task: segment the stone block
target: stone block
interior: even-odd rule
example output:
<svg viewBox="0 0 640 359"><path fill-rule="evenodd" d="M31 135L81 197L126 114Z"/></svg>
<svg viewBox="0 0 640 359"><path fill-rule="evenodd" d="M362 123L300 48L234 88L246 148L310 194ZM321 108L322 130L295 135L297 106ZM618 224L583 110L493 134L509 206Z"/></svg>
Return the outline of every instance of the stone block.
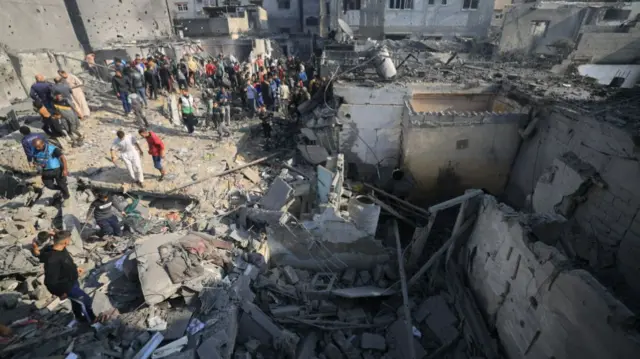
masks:
<svg viewBox="0 0 640 359"><path fill-rule="evenodd" d="M345 285L350 286L352 286L355 282L355 281L357 274L357 270L354 268L349 268L343 273L342 277L342 281Z"/></svg>
<svg viewBox="0 0 640 359"><path fill-rule="evenodd" d="M372 350L385 351L386 349L386 345L385 338L380 335L369 333L363 333L360 339L360 347L365 350L372 349Z"/></svg>
<svg viewBox="0 0 640 359"><path fill-rule="evenodd" d="M361 283L361 285L366 285L370 283L371 279L371 274L368 272L370 271L360 271L358 274L359 279Z"/></svg>
<svg viewBox="0 0 640 359"><path fill-rule="evenodd" d="M303 340L301 340L296 351L296 358L299 359L313 358L317 352L315 351L318 341L318 336L316 332L311 332L305 336Z"/></svg>
<svg viewBox="0 0 640 359"><path fill-rule="evenodd" d="M295 285L299 280L298 276L294 269L290 266L285 266L283 269L283 273L286 279L289 284Z"/></svg>
<svg viewBox="0 0 640 359"><path fill-rule="evenodd" d="M385 339L387 345L393 353L392 357L403 358L410 358L408 347L411 343L414 346L415 358L422 358L427 354L424 348L412 334L407 332L407 326L405 320L399 319L388 327Z"/></svg>
<svg viewBox="0 0 640 359"><path fill-rule="evenodd" d="M327 358L328 359L344 359L344 357L342 353L338 347L332 343L330 343L326 345L324 350L324 354Z"/></svg>

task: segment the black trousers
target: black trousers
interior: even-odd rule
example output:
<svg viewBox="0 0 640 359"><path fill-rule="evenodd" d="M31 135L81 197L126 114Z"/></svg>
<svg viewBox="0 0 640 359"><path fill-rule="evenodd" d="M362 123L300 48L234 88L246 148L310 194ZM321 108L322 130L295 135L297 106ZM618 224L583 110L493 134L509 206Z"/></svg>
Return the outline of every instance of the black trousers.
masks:
<svg viewBox="0 0 640 359"><path fill-rule="evenodd" d="M56 168L58 169L43 170L42 175L42 179L44 186L48 188L54 190L60 190L65 200L70 197L68 186L67 179L62 172L62 168Z"/></svg>
<svg viewBox="0 0 640 359"><path fill-rule="evenodd" d="M197 124L197 120L194 114L193 113L187 114L183 113L182 118L183 116L183 121L185 125L187 128L189 134L193 133Z"/></svg>

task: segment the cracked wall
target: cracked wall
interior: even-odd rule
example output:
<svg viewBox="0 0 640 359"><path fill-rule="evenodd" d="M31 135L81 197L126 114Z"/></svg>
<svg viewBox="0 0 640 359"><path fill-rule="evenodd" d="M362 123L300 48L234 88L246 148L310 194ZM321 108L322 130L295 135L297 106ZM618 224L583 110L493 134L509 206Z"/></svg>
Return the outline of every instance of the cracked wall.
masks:
<svg viewBox="0 0 640 359"><path fill-rule="evenodd" d="M50 0L46 1L28 0L0 0L0 43L5 45L14 50L21 51L41 49L45 48L57 51L75 51L82 49L74 31L64 0Z"/></svg>
<svg viewBox="0 0 640 359"><path fill-rule="evenodd" d="M571 227L566 236L578 259L588 263L594 274L604 282L615 287L617 293L640 295L640 266L637 259L640 255L640 218L638 214L640 207L640 168L635 153L634 139L630 133L614 125L585 116L550 108L541 118L534 135L523 142L513 167L506 193L508 200L518 206L525 206L526 198L532 194L541 176L565 153L572 152L582 161L593 167L606 186L591 185L569 218ZM566 181L571 173L555 173Z"/></svg>
<svg viewBox="0 0 640 359"><path fill-rule="evenodd" d="M569 260L555 248L540 242L533 242L526 225L520 223L529 219L505 205L499 204L492 196L484 196L475 226L466 247L467 261L467 273L470 285L489 320L489 325L496 330L509 358L578 358L591 359L636 358L640 348L638 333L625 328L635 315L613 296L589 273L581 269L572 268Z"/></svg>
<svg viewBox="0 0 640 359"><path fill-rule="evenodd" d="M107 47L111 42L120 41L146 40L169 36L172 32L172 27L165 0L68 0L71 18L76 28L76 33L84 31L84 34L78 34L79 38L85 37L88 41L91 48L96 49Z"/></svg>

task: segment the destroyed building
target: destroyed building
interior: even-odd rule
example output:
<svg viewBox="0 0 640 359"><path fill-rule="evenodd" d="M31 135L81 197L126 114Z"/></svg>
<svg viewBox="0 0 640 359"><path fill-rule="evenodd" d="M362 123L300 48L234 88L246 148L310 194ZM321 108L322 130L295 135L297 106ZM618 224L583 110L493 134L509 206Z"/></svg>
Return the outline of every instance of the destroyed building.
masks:
<svg viewBox="0 0 640 359"><path fill-rule="evenodd" d="M329 6L332 28L337 28L336 20L341 18L357 33L365 37L379 38L383 37L392 38L401 38L415 35L436 38L450 38L456 36L481 38L486 36L491 22L494 9L494 1L462 0L427 0L423 1L409 0L331 0Z"/></svg>
<svg viewBox="0 0 640 359"><path fill-rule="evenodd" d="M143 189L123 182L127 170L106 158L117 129L136 134L138 126L122 113L108 83L82 71L83 42L55 43L46 51L23 47L25 54L10 50L3 65L12 72L2 80L21 95L4 93L0 143L0 319L0 358L224 358L367 359L482 358L633 359L640 357L640 335L637 320L640 279L640 199L638 90L632 86L611 86L573 71L547 71L572 57L552 59L533 56L520 63L479 51L493 45L462 39L364 39L341 22L334 28L343 33L323 41L323 54L312 65L329 81L291 113L274 112L270 139L262 134L262 122L249 116L238 95L232 104L232 134L225 139L200 126L195 136L186 135L177 110L178 95L169 93L150 103L149 120L167 148L164 160L169 173L161 183L149 157L143 157L143 169L148 178ZM73 197L63 202L47 189L25 158L16 126L25 125L40 133L41 121L33 115L26 93L35 73L53 74L60 67L80 75L94 115L83 123L84 145L73 148L59 139L71 166L69 181ZM235 54L244 65L256 54L281 59L298 50L289 38L284 52L282 36L233 38L226 33L215 37L102 40L94 35L97 63L160 52L170 56ZM30 251L37 232L54 228L70 230L73 242L67 249L84 273L79 276L82 287L92 298L94 312L104 314L103 321L90 326L74 321L70 301L51 295L46 287L42 266ZM127 236L113 240L98 240L94 223L84 220L97 193L109 192ZM61 34L76 34L72 21L59 20ZM425 1L421 6L445 7Z"/></svg>

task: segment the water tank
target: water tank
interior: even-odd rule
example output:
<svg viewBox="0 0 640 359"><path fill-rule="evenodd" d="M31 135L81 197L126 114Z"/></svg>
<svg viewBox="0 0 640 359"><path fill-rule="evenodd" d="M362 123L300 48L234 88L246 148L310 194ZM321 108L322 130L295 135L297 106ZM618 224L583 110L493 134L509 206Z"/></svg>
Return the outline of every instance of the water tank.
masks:
<svg viewBox="0 0 640 359"><path fill-rule="evenodd" d="M375 58L373 61L377 74L382 78L386 80L393 78L396 74L396 68L390 56L389 52L387 48L383 46L378 49L374 54Z"/></svg>

